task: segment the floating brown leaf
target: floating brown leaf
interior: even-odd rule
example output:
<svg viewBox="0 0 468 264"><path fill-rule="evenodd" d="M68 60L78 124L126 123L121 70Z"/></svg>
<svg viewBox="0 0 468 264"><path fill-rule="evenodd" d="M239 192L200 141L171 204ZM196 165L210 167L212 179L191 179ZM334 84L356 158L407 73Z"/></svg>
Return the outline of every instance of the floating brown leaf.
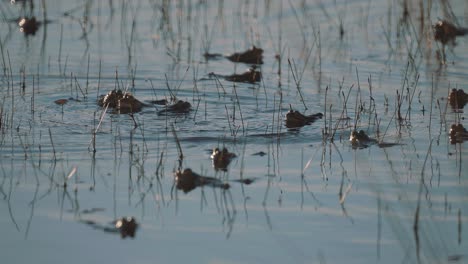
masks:
<svg viewBox="0 0 468 264"><path fill-rule="evenodd" d="M58 105L63 105L67 103L69 101L66 99L59 99L53 102Z"/></svg>

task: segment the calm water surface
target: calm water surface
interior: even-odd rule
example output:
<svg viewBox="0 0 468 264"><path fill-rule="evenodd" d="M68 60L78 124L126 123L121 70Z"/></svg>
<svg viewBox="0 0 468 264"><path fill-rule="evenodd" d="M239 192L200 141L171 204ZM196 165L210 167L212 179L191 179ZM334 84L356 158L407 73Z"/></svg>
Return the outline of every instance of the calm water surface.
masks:
<svg viewBox="0 0 468 264"><path fill-rule="evenodd" d="M467 143L450 144L449 126L458 123L468 126L463 111L454 111L446 102L450 88L466 88L468 65L467 37L457 38L456 45L445 47L446 62L441 61L442 45L433 40L432 26L440 17L468 27L468 4L464 1L370 1L293 1L278 3L274 1L65 1L46 0L38 1L0 2L2 66L0 101L1 125L0 156L0 248L2 263L310 263L468 263L468 203ZM243 72L250 66L221 58L206 61L204 52L226 54L246 50L253 45L263 48L262 81L256 84L234 83L211 77L210 72L220 76ZM140 100L151 105L133 115L106 112L96 104L97 96L117 88L129 90ZM229 189L200 187L186 193L176 188L174 171L186 168L229 184ZM306 114L322 112L326 118L297 130L288 130L283 122L290 107ZM152 100L169 99L172 93L193 105L189 114L161 114L162 106L149 104ZM353 148L348 139L354 126L385 143L397 143L384 148L374 144L364 148ZM214 147L226 147L237 156L225 171L214 169L209 155ZM135 238L122 238L114 226L114 221L129 216L138 222ZM18 18L33 16L41 23L33 35L20 32ZM401 95L401 122L397 118L397 96ZM103 115L97 134L93 153L93 133ZM53 102L59 99L70 99L63 107ZM177 140L183 152L183 160L179 161ZM253 180L251 184L240 183L244 179ZM418 216L416 232L414 227L416 211Z"/></svg>

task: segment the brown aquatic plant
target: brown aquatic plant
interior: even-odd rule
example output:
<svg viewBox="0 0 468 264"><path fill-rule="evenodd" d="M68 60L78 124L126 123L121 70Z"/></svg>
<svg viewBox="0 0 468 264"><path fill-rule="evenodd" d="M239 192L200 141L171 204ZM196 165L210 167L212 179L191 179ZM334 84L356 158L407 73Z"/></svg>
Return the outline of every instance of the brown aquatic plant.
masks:
<svg viewBox="0 0 468 264"><path fill-rule="evenodd" d="M235 53L225 57L230 60L234 62L238 62L250 64L263 64L263 49L253 46L252 48L243 52L239 53Z"/></svg>
<svg viewBox="0 0 468 264"><path fill-rule="evenodd" d="M448 99L450 104L453 109L463 109L464 107L468 102L468 94L463 91L465 90L459 89L452 89L450 93L449 94Z"/></svg>
<svg viewBox="0 0 468 264"><path fill-rule="evenodd" d="M289 128L298 128L302 127L306 125L310 125L311 124L317 120L322 118L323 117L323 113L318 113L310 115L305 115L296 110L292 110L292 108L291 107L289 111L286 115L286 127Z"/></svg>
<svg viewBox="0 0 468 264"><path fill-rule="evenodd" d="M214 148L212 154L211 153L211 158L213 162L213 167L217 170L221 170L226 171L228 166L233 159L237 157L236 154L232 153L227 150L227 148L223 148L221 151L219 148Z"/></svg>

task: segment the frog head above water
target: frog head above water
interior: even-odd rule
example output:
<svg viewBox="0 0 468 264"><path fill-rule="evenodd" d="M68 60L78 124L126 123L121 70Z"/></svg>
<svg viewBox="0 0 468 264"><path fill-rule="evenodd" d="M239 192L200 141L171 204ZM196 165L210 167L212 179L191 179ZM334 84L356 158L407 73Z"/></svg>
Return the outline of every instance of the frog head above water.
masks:
<svg viewBox="0 0 468 264"><path fill-rule="evenodd" d="M353 130L351 133L349 140L354 148L363 148L367 147L372 144L377 143L377 140L368 136L365 131L361 130L358 132L357 130Z"/></svg>
<svg viewBox="0 0 468 264"><path fill-rule="evenodd" d="M118 219L115 223L115 227L120 233L122 238L126 238L128 236L132 238L134 238L138 225L134 217L124 217L120 219Z"/></svg>
<svg viewBox="0 0 468 264"><path fill-rule="evenodd" d="M128 113L133 113L140 112L145 104L140 101L134 97L131 93L127 92L123 92L119 89L120 90L113 90L104 95L101 96L98 101L98 105L102 107L106 107L113 108L119 112L123 114Z"/></svg>
<svg viewBox="0 0 468 264"><path fill-rule="evenodd" d="M310 115L305 115L291 108L290 109L286 115L286 127L289 128L298 128L302 127L306 125L310 125L311 124L317 120L322 118L323 114L322 113L318 113Z"/></svg>
<svg viewBox="0 0 468 264"><path fill-rule="evenodd" d="M227 150L227 148L223 148L222 150L219 150L219 148L214 148L212 154L211 153L211 158L213 161L213 167L217 170L221 170L226 171L228 166L232 160L233 159L237 157L236 154L232 153Z"/></svg>

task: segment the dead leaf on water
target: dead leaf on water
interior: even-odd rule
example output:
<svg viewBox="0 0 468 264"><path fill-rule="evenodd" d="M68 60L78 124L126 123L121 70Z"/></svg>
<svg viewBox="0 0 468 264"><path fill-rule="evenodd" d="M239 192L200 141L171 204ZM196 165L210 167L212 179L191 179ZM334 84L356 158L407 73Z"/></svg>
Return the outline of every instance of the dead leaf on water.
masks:
<svg viewBox="0 0 468 264"><path fill-rule="evenodd" d="M53 102L58 105L63 105L67 103L69 101L66 99L59 99Z"/></svg>

